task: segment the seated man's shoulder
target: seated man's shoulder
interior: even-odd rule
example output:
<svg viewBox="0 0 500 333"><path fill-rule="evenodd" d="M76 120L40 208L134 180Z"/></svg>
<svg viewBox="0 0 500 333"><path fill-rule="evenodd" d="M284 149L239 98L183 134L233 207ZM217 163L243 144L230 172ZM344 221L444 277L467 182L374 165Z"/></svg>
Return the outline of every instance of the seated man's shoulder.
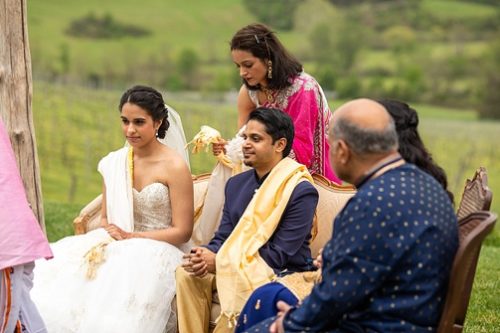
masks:
<svg viewBox="0 0 500 333"><path fill-rule="evenodd" d="M316 193L317 196L318 194L318 192L316 188L311 182L307 181L302 181L298 183L295 188L294 191L296 193L300 192L301 193Z"/></svg>
<svg viewBox="0 0 500 333"><path fill-rule="evenodd" d="M247 180L250 178L255 177L255 173L253 169L251 169L246 171L245 171L230 177L227 182L228 184L232 183L239 184L239 183Z"/></svg>

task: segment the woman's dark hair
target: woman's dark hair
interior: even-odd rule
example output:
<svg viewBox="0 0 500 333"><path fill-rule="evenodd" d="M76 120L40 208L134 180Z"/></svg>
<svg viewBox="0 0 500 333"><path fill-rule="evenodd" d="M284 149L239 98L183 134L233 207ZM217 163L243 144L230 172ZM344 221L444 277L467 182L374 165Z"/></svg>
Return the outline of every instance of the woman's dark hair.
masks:
<svg viewBox="0 0 500 333"><path fill-rule="evenodd" d="M230 43L230 47L231 51L236 50L240 50L249 52L254 56L258 58L267 65L267 61L271 59L272 65L272 78L268 80L268 88L273 89L281 89L291 86L291 78L302 72L303 68L302 64L286 50L274 33L266 25L255 23L246 26L237 31ZM261 88L258 86L250 86L243 78L243 83L250 89L254 90Z"/></svg>
<svg viewBox="0 0 500 333"><path fill-rule="evenodd" d="M125 92L120 99L119 110L121 113L122 108L125 103L129 103L137 105L147 111L154 121L162 121L157 134L159 138L164 138L169 127L168 116L168 110L164 102L162 95L158 91L151 87L136 85Z"/></svg>
<svg viewBox="0 0 500 333"><path fill-rule="evenodd" d="M253 120L257 121L264 125L267 133L273 138L273 145L278 140L282 138L286 138L286 145L282 154L283 158L287 157L291 151L294 135L294 127L293 122L289 115L278 109L262 107L258 107L249 114L248 121Z"/></svg>
<svg viewBox="0 0 500 333"><path fill-rule="evenodd" d="M399 152L406 161L415 165L435 178L442 186L447 193L453 204L454 198L453 194L448 189L448 181L444 170L438 165L434 161L431 155L426 148L417 130L419 120L417 112L407 104L396 100L378 100L377 102L384 106L394 120L399 142Z"/></svg>

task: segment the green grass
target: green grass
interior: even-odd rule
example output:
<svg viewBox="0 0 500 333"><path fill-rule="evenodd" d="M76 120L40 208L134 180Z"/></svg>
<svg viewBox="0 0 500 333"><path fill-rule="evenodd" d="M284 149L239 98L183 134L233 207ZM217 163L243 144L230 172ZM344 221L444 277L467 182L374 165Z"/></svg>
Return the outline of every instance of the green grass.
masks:
<svg viewBox="0 0 500 333"><path fill-rule="evenodd" d="M464 332L471 333L487 333L498 332L500 329L500 282L499 278L500 274L500 263L498 259L500 256L500 247L483 246L481 252L474 282L473 288L465 323L465 328Z"/></svg>
<svg viewBox="0 0 500 333"><path fill-rule="evenodd" d="M78 204L66 204L45 200L44 204L45 214L45 222L47 235L50 242L54 242L66 236L74 234L74 231L72 223L73 219L78 216L82 207Z"/></svg>
<svg viewBox="0 0 500 333"><path fill-rule="evenodd" d="M492 210L500 213L500 201L494 196L500 192L500 152L491 140L500 132L500 122L487 122L468 120L447 120L436 118L422 118L420 128L424 142L438 164L444 168L448 176L449 188L455 195L455 201L458 205L465 183L465 179L473 176L475 170L480 166L486 167L488 174L488 182L493 194ZM500 227L496 226L492 236L485 243L500 246Z"/></svg>

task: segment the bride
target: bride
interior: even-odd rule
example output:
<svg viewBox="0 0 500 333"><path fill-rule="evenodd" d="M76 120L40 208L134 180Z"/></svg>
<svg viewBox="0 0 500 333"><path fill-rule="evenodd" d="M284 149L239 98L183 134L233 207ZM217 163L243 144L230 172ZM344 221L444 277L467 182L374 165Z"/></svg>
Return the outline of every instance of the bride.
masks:
<svg viewBox="0 0 500 333"><path fill-rule="evenodd" d="M102 227L84 235L67 237L51 245L55 258L50 261L37 261L34 284L31 294L47 326L48 332L55 333L77 332L82 333L106 332L112 333L159 332L176 332L176 315L171 306L175 293L175 268L181 263L183 252L187 251L193 227L193 186L190 172L184 158L174 149L162 144L159 139L164 138L169 127L168 116L170 112L165 105L162 95L152 87L136 86L124 92L119 105L123 132L130 146L110 153L100 161L98 168L104 179L101 219Z"/></svg>

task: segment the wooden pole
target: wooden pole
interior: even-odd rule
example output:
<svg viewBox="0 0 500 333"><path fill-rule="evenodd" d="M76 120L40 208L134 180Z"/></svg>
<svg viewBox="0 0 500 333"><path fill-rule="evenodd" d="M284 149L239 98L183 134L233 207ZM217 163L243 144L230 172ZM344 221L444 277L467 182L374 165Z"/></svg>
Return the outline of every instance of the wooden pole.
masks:
<svg viewBox="0 0 500 333"><path fill-rule="evenodd" d="M29 203L43 230L45 230L43 204L40 175L32 113L32 83L31 60L28 41L26 0L0 0L0 115L9 134Z"/></svg>

